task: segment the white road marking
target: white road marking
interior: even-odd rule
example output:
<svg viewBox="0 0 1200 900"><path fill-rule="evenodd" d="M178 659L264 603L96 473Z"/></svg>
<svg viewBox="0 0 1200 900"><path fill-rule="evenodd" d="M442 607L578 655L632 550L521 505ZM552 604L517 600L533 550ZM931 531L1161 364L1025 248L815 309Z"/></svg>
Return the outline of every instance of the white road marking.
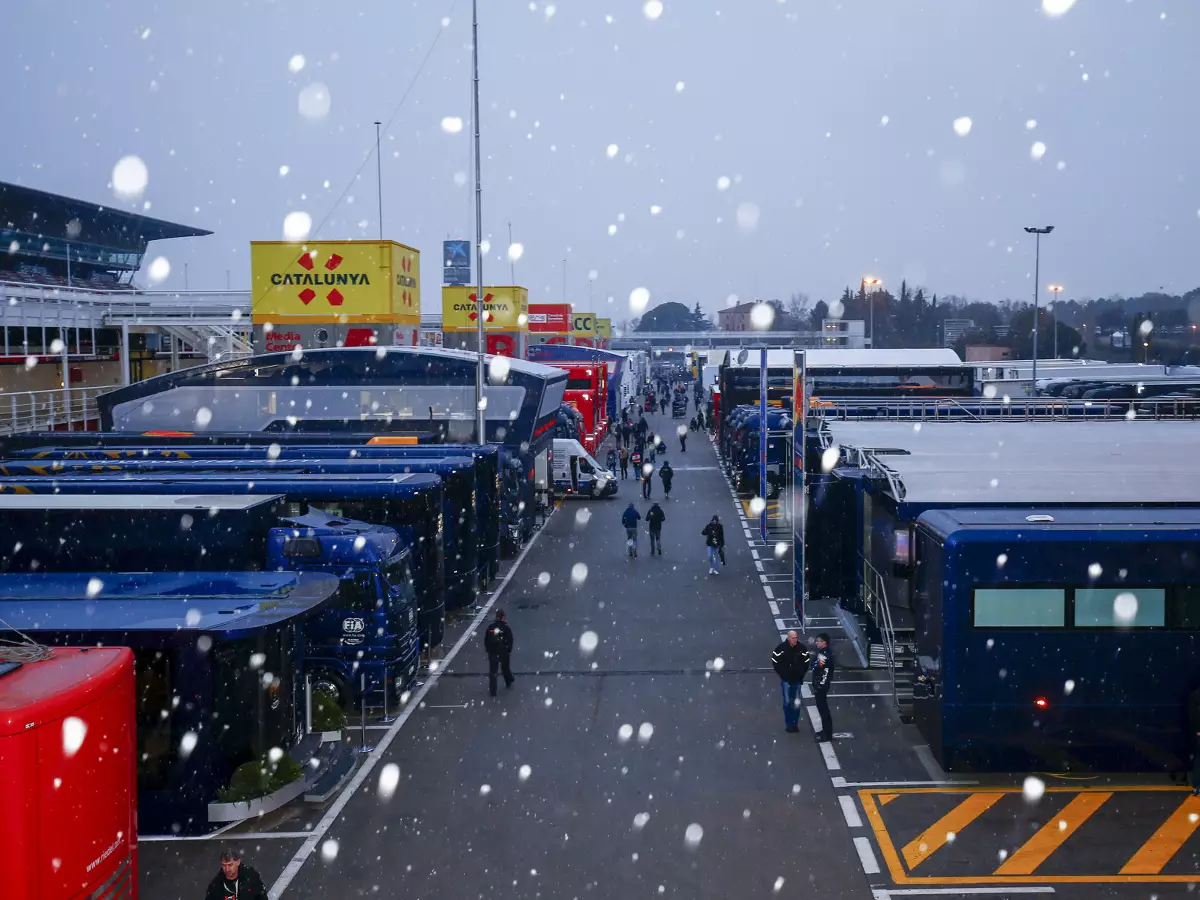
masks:
<svg viewBox="0 0 1200 900"><path fill-rule="evenodd" d="M780 610L778 604L773 600L769 600L769 607L771 611L772 616L778 617L780 614Z"/></svg>
<svg viewBox="0 0 1200 900"><path fill-rule="evenodd" d="M873 900L889 900L894 897L907 896L961 896L1025 894L1051 894L1056 892L1055 888L1046 886L981 887L929 888L899 889L873 889Z"/></svg>
<svg viewBox="0 0 1200 900"><path fill-rule="evenodd" d="M813 699L813 693L810 686L806 681L801 686L801 696L805 699ZM815 721L813 726L819 728L819 724Z"/></svg>
<svg viewBox="0 0 1200 900"><path fill-rule="evenodd" d="M853 797L849 795L839 795L838 799L842 809L843 815L849 828L860 828L863 824Z"/></svg>
<svg viewBox="0 0 1200 900"><path fill-rule="evenodd" d="M750 552L752 556L755 560L759 559L758 551L751 546Z"/></svg>
<svg viewBox="0 0 1200 900"><path fill-rule="evenodd" d="M416 709L420 709L423 700L467 642L475 636L476 629L480 626L546 528L542 527L536 531L483 607L450 651L442 660L438 670L427 677L423 686L410 698L409 702L346 787L341 792L270 888L268 895L276 900L281 897L307 860L340 816L348 803L358 792L392 742Z"/></svg>
<svg viewBox="0 0 1200 900"><path fill-rule="evenodd" d="M772 600L774 599L773 589L769 586L764 585L763 589L767 597Z"/></svg>
<svg viewBox="0 0 1200 900"><path fill-rule="evenodd" d="M782 631L786 631L787 627L785 623L782 618L776 618L775 622L777 629Z"/></svg>
<svg viewBox="0 0 1200 900"><path fill-rule="evenodd" d="M821 750L826 766L829 771L833 771L840 770L841 766L837 758L835 750L830 742L826 741L820 743Z"/></svg>
<svg viewBox="0 0 1200 900"><path fill-rule="evenodd" d="M865 873L869 875L880 873L880 868L871 845L869 839L865 837L858 837L853 840Z"/></svg>
<svg viewBox="0 0 1200 900"><path fill-rule="evenodd" d="M832 777L832 783L834 787L842 788L859 787L918 787L941 786L968 786L979 785L978 781L971 780L953 781L890 781L868 782L847 782L843 776Z"/></svg>
<svg viewBox="0 0 1200 900"><path fill-rule="evenodd" d="M821 729L821 723L819 713L814 705L807 705L805 707L813 729L814 733L819 733ZM802 685L802 689L808 685Z"/></svg>
<svg viewBox="0 0 1200 900"><path fill-rule="evenodd" d="M764 572L763 562L760 560L755 560L755 565L759 572Z"/></svg>

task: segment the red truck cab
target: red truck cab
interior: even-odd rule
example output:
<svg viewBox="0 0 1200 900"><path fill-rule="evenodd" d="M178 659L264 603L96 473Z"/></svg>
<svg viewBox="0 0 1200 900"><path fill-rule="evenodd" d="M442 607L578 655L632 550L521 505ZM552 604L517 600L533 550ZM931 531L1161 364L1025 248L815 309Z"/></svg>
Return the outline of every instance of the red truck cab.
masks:
<svg viewBox="0 0 1200 900"><path fill-rule="evenodd" d="M51 648L48 660L0 665L0 765L6 793L5 812L0 818L0 842L8 860L4 877L6 900L79 900L98 896L110 900L129 900L137 897L135 683L132 650L115 647Z"/></svg>
<svg viewBox="0 0 1200 900"><path fill-rule="evenodd" d="M561 361L545 363L568 372L568 379L563 400L576 408L584 419L584 447L591 453L595 453L602 442L608 426L607 411L607 367L602 363L578 363Z"/></svg>

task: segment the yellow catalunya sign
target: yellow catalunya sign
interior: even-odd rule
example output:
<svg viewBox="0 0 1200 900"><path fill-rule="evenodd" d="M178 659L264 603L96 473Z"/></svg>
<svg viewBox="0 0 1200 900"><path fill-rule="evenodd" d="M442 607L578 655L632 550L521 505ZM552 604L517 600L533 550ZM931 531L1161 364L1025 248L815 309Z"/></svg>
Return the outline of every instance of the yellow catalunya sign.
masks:
<svg viewBox="0 0 1200 900"><path fill-rule="evenodd" d="M502 286L484 286L485 317L485 331L523 332L528 330L529 303L527 289L522 287ZM462 332L475 331L477 327L477 303L476 288L468 286L447 286L442 288L443 308L443 332Z"/></svg>
<svg viewBox="0 0 1200 900"><path fill-rule="evenodd" d="M252 292L252 315L254 323L298 324L324 322L365 322L418 324L420 320L420 277L419 250L390 241L331 241L327 242L251 242Z"/></svg>

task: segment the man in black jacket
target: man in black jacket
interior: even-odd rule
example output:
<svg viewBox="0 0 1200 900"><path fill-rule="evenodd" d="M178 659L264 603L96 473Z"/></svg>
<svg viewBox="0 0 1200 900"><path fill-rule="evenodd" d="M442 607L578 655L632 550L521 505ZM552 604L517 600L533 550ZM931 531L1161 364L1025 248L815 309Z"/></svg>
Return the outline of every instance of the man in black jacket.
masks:
<svg viewBox="0 0 1200 900"><path fill-rule="evenodd" d="M665 513L659 505L655 502L645 516L648 527L650 542L650 549L651 555L662 555L661 534L662 525L665 520Z"/></svg>
<svg viewBox="0 0 1200 900"><path fill-rule="evenodd" d="M484 645L489 660L489 690L492 697L497 696L497 670L501 670L507 687L511 687L514 680L510 667L510 657L513 647L513 634L506 622L505 611L497 609L495 619L488 628L485 634Z"/></svg>
<svg viewBox="0 0 1200 900"><path fill-rule="evenodd" d="M831 741L833 736L833 728L827 699L835 666L832 650L829 645L829 634L821 633L815 638L815 652L811 653L812 687L815 703L821 718L821 730L815 738L821 742Z"/></svg>
<svg viewBox="0 0 1200 900"><path fill-rule="evenodd" d="M242 864L240 851L232 849L223 850L220 858L221 870L210 883L205 896L205 900L267 900L267 891L258 873L252 867Z"/></svg>
<svg viewBox="0 0 1200 900"><path fill-rule="evenodd" d="M799 731L798 724L801 706L801 688L805 674L809 666L809 653L806 647L799 642L797 631L788 631L786 640L780 643L771 653L772 664L776 673L780 677L785 718L785 730L791 734Z"/></svg>

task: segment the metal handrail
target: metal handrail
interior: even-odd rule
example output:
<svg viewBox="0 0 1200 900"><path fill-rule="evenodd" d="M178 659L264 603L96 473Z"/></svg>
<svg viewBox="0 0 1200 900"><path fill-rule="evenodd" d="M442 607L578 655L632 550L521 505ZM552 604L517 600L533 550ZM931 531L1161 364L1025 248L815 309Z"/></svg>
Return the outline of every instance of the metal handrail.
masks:
<svg viewBox="0 0 1200 900"><path fill-rule="evenodd" d="M99 412L96 397L110 388L90 387L76 388L1 393L0 398L0 433L11 434L28 432L57 430L65 426L67 430L86 429L88 422L99 421Z"/></svg>
<svg viewBox="0 0 1200 900"><path fill-rule="evenodd" d="M974 421L1077 420L1200 419L1200 397L1186 398L1082 399L1039 397L1010 399L966 398L944 398L921 400L906 398L849 398L827 399L812 407L810 416L829 421L884 420L922 421L941 420L945 421L966 420Z"/></svg>
<svg viewBox="0 0 1200 900"><path fill-rule="evenodd" d="M865 584L867 596L863 598L868 611L872 615L879 628L885 653L885 658L891 684L893 703L899 709L899 702L896 691L896 643L894 626L887 597L886 585L882 576L869 561L864 558L863 562L871 577Z"/></svg>

